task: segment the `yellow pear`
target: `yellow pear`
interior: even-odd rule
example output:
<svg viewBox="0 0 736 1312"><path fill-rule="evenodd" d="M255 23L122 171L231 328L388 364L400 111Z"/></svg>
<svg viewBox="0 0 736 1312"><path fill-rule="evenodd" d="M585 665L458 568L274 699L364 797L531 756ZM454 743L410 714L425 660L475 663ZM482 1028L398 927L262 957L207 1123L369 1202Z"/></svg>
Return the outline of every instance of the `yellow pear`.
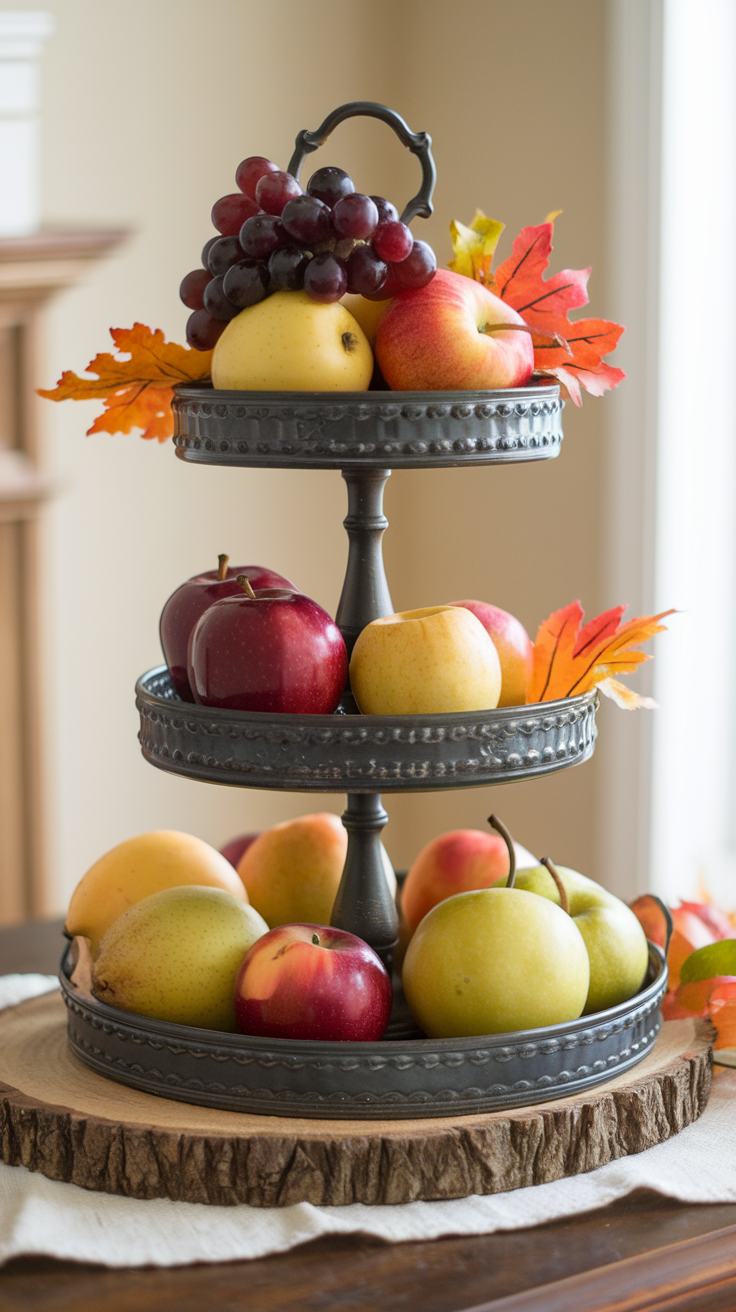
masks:
<svg viewBox="0 0 736 1312"><path fill-rule="evenodd" d="M160 830L145 833L124 841L101 857L86 873L73 893L65 925L66 934L87 937L93 957L105 931L128 908L149 895L168 888L184 885L205 885L223 889L242 901L248 901L242 882L228 861L207 843L191 835L175 831Z"/></svg>
<svg viewBox="0 0 736 1312"><path fill-rule="evenodd" d="M280 391L362 391L368 389L373 370L373 356L365 334L353 315L339 302L324 304L315 302L303 291L283 291L274 293L256 305L247 308L230 321L216 344L212 362L212 380L216 389Z"/></svg>
<svg viewBox="0 0 736 1312"><path fill-rule="evenodd" d="M190 886L165 889L141 900L118 917L103 936L92 969L92 991L99 1000L135 1014L208 1029L235 1031L234 984L239 965L247 951L269 928L251 905L220 888Z"/></svg>

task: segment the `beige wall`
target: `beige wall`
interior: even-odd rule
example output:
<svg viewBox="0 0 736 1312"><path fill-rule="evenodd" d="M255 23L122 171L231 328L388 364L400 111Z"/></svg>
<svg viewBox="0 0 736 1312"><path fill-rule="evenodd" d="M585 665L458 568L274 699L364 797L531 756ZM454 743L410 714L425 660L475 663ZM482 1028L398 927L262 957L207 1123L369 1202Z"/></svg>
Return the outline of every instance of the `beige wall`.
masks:
<svg viewBox="0 0 736 1312"><path fill-rule="evenodd" d="M435 217L422 228L446 263L450 218L470 219L476 204L508 224L508 236L560 207L554 267L594 265L593 309L604 314L604 4L581 0L486 0L482 3L403 0L403 4L228 0L49 0L58 25L43 61L44 210L48 221L130 225L132 236L122 251L55 304L49 324L46 385L65 367L79 368L106 346L107 328L141 319L182 341L186 313L177 301L178 284L208 237L211 202L231 188L235 165L248 153L269 154L285 167L298 128L315 127L332 107L356 97L387 102L433 136L439 173ZM144 764L137 747L133 686L138 673L160 659L156 623L163 602L179 581L213 562L218 552L275 566L334 611L345 562L343 483L338 474L194 469L135 437L83 436L96 408L69 403L44 409L50 459L64 488L48 523L48 633L54 849L53 906L61 906L88 863L112 844L146 827L185 827L214 842L322 804L319 799L216 788L163 775ZM613 601L600 590L601 401L589 400L581 414L566 408L564 453L551 465L393 475L387 495L386 561L397 608L474 595L515 611L531 630L551 610L579 595L590 614ZM391 819L385 840L398 866L443 827L482 826L491 809L500 811L529 845L593 872L597 767L593 763L557 778L526 785L386 800ZM416 190L417 166L381 124L346 124L321 159L353 170L360 189L386 193L400 204Z"/></svg>

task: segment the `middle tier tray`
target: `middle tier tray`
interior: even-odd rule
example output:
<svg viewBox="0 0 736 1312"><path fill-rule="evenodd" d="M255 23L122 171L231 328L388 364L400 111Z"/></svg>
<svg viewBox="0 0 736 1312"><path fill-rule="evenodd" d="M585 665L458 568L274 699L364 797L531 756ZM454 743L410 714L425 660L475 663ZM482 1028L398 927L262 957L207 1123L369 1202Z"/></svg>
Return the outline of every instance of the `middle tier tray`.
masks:
<svg viewBox="0 0 736 1312"><path fill-rule="evenodd" d="M298 715L230 711L183 702L176 693L165 665L143 674L135 688L141 726L139 736L144 757L158 768L198 780L257 788L297 791L366 793L435 790L503 783L549 774L588 759L593 753L596 734L595 715L598 703L596 691L563 700L483 711L422 716Z"/></svg>

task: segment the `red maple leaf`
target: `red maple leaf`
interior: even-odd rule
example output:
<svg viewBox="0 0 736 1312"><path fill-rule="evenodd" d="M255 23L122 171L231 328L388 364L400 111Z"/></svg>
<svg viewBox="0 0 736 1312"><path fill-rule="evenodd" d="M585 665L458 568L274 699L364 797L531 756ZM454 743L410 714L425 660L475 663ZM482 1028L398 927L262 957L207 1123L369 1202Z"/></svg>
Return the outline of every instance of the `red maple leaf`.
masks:
<svg viewBox="0 0 736 1312"><path fill-rule="evenodd" d="M591 269L565 270L545 279L544 274L549 265L555 216L551 215L543 224L524 228L514 240L511 255L491 274L490 263L500 224L494 226L494 241L487 259L466 260L467 268L455 262L450 266L475 277L519 313L533 333L535 375L555 377L576 405L582 404L581 388L599 396L622 381L625 375L622 370L604 363L602 357L614 350L624 329L620 325L601 319L569 320L569 313L588 303L587 284ZM474 233L483 233L489 222L479 210L470 229L464 229L464 240L472 239ZM458 255L459 248L457 232L453 241Z"/></svg>

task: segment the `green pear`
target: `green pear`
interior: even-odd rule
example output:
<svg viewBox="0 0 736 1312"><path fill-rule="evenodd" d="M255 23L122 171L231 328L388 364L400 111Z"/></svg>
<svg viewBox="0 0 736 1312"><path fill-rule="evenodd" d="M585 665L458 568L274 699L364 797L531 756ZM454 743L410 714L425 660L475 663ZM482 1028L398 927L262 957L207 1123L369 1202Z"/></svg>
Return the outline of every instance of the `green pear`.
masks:
<svg viewBox="0 0 736 1312"><path fill-rule="evenodd" d="M596 882L570 868L555 866L567 894L569 913L584 939L590 961L590 986L583 1014L599 1012L627 1000L639 990L645 978L648 965L648 946L641 924L627 905ZM560 894L552 876L543 865L516 871L514 887L539 895L561 905ZM494 886L505 885L505 879Z"/></svg>
<svg viewBox="0 0 736 1312"><path fill-rule="evenodd" d="M104 934L92 967L92 993L100 1000L126 1011L166 1021L216 1030L236 1031L234 1004L234 981L243 956L269 928L256 909L225 890L201 886L183 886L166 889L143 898L118 917Z"/></svg>

